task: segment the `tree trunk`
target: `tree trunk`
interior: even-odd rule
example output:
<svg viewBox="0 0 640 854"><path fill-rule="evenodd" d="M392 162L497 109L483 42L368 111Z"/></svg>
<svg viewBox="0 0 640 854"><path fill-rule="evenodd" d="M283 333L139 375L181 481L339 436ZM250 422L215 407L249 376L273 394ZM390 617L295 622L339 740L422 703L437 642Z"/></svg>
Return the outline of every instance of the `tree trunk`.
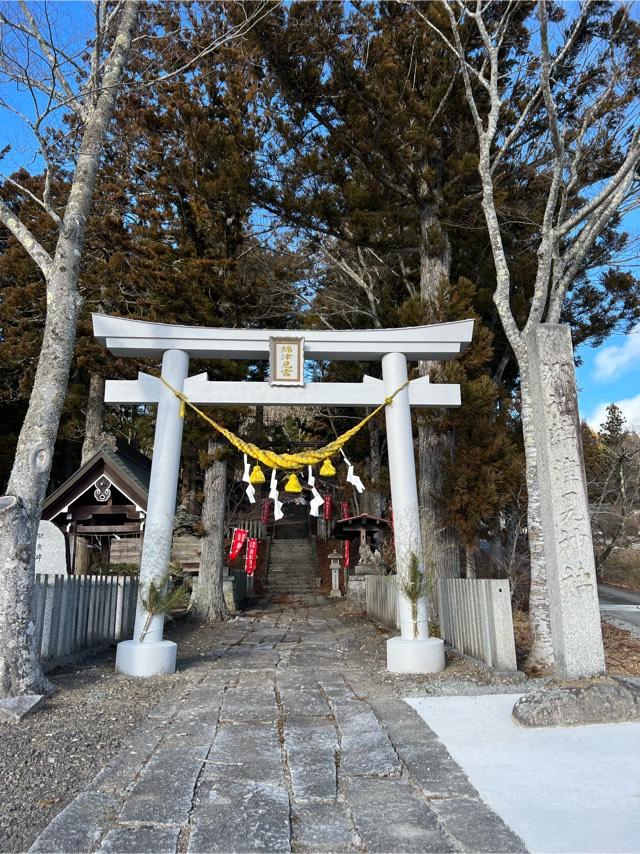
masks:
<svg viewBox="0 0 640 854"><path fill-rule="evenodd" d="M537 451L535 441L531 395L528 374L528 356L518 358L521 380L521 411L526 467L526 478L528 494L528 507L527 520L530 557L530 583L529 614L533 637L532 645L527 661L527 669L537 668L544 670L552 670L554 663L554 654L551 634L543 533L542 528L540 496L537 467Z"/></svg>
<svg viewBox="0 0 640 854"><path fill-rule="evenodd" d="M34 551L27 546L34 540L33 519L20 497L8 496L0 498L0 523L3 539L1 550L3 573L0 603L0 642L1 646L0 673L0 695L9 696L25 693L48 694L54 688L42 672L34 642L36 633L32 619L35 584Z"/></svg>
<svg viewBox="0 0 640 854"><path fill-rule="evenodd" d="M370 488L362 495L364 507L366 501L366 512L378 517L382 517L382 495L380 489L381 461L381 426L374 420L368 422L369 440L370 447L369 460L369 475L371 483Z"/></svg>
<svg viewBox="0 0 640 854"><path fill-rule="evenodd" d="M82 447L81 458L81 465L85 465L99 449L105 437L103 420L104 404L105 379L101 376L92 372L90 380L85 420L85 435ZM75 535L75 547L73 571L75 575L86 575L91 562L91 552L88 541L85 537Z"/></svg>
<svg viewBox="0 0 640 854"><path fill-rule="evenodd" d="M90 210L104 137L113 113L117 89L128 55L139 12L138 3L124 3L121 19L112 52L106 64L100 93L86 120L75 170L55 253L47 279L47 310L42 346L26 415L19 437L5 505L10 512L0 513L0 602L0 689L4 695L46 692L51 688L34 653L31 592L33 585L35 542L49 478L54 445L67 387L81 301L77 289L80 263L87 220ZM32 632L23 628L26 621Z"/></svg>
<svg viewBox="0 0 640 854"><path fill-rule="evenodd" d="M73 575L87 575L91 561L91 551L88 540L85 537L75 534L73 570Z"/></svg>
<svg viewBox="0 0 640 854"><path fill-rule="evenodd" d="M476 579L477 577L476 553L474 548L468 545L465 548L465 578L470 579Z"/></svg>
<svg viewBox="0 0 640 854"><path fill-rule="evenodd" d="M195 456L195 452L189 452L183 460L180 503L188 514L192 515L197 515L199 510L197 498L197 485L196 481L197 465L197 460Z"/></svg>
<svg viewBox="0 0 640 854"><path fill-rule="evenodd" d="M223 591L224 542L226 497L227 463L226 459L215 459L206 470L204 482L204 497L202 513L203 536L198 580L192 595L192 611L195 616L205 621L225 620L229 615ZM223 449L223 444L210 439L208 446L208 454L214 458L218 456Z"/></svg>
<svg viewBox="0 0 640 854"><path fill-rule="evenodd" d="M438 433L433 426L422 419L418 420L418 479L424 559L433 563L430 572L435 585L443 567L451 565L450 556L458 553L459 546L455 531L446 524L441 509L442 478L445 459L454 452L452 435ZM427 302L431 302L436 298L443 281L449 279L451 262L451 248L448 236L442 229L431 206L425 205L420 211L420 297ZM424 376L431 376L436 366L433 362L424 361L419 363L420 373ZM431 610L436 609L435 596L431 596ZM458 567L456 576L461 575ZM431 619L437 616L432 612Z"/></svg>
<svg viewBox="0 0 640 854"><path fill-rule="evenodd" d="M91 373L85 421L85 435L82 447L81 465L85 464L99 449L104 439L104 426L103 419L105 384L104 378L97 374Z"/></svg>

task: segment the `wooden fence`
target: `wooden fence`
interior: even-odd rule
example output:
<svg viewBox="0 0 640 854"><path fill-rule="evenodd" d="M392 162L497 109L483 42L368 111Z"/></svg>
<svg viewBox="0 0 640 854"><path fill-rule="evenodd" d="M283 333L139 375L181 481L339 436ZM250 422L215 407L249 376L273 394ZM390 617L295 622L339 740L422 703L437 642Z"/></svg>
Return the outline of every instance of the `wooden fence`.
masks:
<svg viewBox="0 0 640 854"><path fill-rule="evenodd" d="M37 574L36 578L35 595L35 622L36 648L45 669L50 669L85 652L98 649L120 640L130 638L133 634L138 586L138 577L105 575L91 576L70 576Z"/></svg>
<svg viewBox="0 0 640 854"><path fill-rule="evenodd" d="M248 537L260 540L264 540L266 536L266 525L259 519L245 519L239 518L234 521L233 525L229 525L227 529L227 537L232 538L234 528L242 528L248 531Z"/></svg>
<svg viewBox="0 0 640 854"><path fill-rule="evenodd" d="M393 628L398 627L398 609L397 605L398 593L395 575L386 576L376 575L366 575L365 580L365 590L367 614L383 625Z"/></svg>

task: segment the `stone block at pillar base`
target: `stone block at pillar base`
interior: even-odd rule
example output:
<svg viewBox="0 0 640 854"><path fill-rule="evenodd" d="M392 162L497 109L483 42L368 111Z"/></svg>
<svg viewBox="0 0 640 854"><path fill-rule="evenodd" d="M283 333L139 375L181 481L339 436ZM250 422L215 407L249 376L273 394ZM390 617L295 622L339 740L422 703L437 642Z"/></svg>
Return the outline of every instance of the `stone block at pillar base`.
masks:
<svg viewBox="0 0 640 854"><path fill-rule="evenodd" d="M117 646L115 670L119 674L143 678L160 675L169 675L175 672L176 665L177 645L170 641L146 642L142 643L132 640L119 642Z"/></svg>
<svg viewBox="0 0 640 854"><path fill-rule="evenodd" d="M329 593L329 597L332 598L341 598L342 594L340 590L338 589L332 589Z"/></svg>
<svg viewBox="0 0 640 854"><path fill-rule="evenodd" d="M351 575L349 579L347 595L348 600L357 606L361 607L362 610L366 610L366 576L359 576Z"/></svg>
<svg viewBox="0 0 640 854"><path fill-rule="evenodd" d="M387 671L394 673L406 673L417 674L441 672L445 667L444 643L442 639L432 637L430 638L413 640L408 638L395 637L387 640Z"/></svg>
<svg viewBox="0 0 640 854"><path fill-rule="evenodd" d="M369 575L378 574L375 566L371 564L367 563L361 564L360 563L355 566L355 575Z"/></svg>
<svg viewBox="0 0 640 854"><path fill-rule="evenodd" d="M230 613L236 613L236 604L234 588L234 583L235 579L233 577L223 578L223 594L228 609Z"/></svg>

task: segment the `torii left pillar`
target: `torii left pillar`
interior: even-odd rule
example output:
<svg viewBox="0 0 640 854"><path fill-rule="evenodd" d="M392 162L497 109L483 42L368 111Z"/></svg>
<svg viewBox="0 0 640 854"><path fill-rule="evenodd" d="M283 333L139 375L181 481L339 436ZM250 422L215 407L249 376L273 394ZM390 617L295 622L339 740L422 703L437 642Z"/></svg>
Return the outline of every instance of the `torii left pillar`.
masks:
<svg viewBox="0 0 640 854"><path fill-rule="evenodd" d="M141 600L150 581L158 582L163 576L170 561L181 451L183 420L180 414L180 401L169 388L163 385L159 395L149 491L149 497L140 569L140 583L133 640L118 643L116 658L116 672L141 677L164 674L171 674L175 671L177 647L175 643L163 639L164 615L153 615L149 618ZM162 375L176 389L182 392L188 372L189 354L180 350L169 350L164 353L162 361ZM141 643L140 638L144 632L144 637Z"/></svg>

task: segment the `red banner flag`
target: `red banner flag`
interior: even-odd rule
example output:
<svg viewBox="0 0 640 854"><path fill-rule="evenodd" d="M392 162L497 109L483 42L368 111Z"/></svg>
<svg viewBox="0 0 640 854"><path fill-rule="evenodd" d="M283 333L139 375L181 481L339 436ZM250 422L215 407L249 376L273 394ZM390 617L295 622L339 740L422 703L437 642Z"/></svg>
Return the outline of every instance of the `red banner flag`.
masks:
<svg viewBox="0 0 640 854"><path fill-rule="evenodd" d="M327 494L324 498L323 515L324 521L330 521L332 517L333 512L332 499L331 495Z"/></svg>
<svg viewBox="0 0 640 854"><path fill-rule="evenodd" d="M253 575L257 565L257 560L258 540L255 538L249 538L247 541L247 546L245 562L245 572L249 575Z"/></svg>
<svg viewBox="0 0 640 854"><path fill-rule="evenodd" d="M349 503L348 501L342 501L340 507L341 505L341 509L342 517L343 519L348 518L349 518L350 514Z"/></svg>
<svg viewBox="0 0 640 854"><path fill-rule="evenodd" d="M350 541L345 539L344 544L343 566L348 569L350 560Z"/></svg>
<svg viewBox="0 0 640 854"><path fill-rule="evenodd" d="M232 561L239 555L248 536L248 530L239 528L234 529L231 547L229 556L229 560Z"/></svg>
<svg viewBox="0 0 640 854"><path fill-rule="evenodd" d="M266 524L270 521L271 507L271 499L268 498L263 501L261 511L261 523Z"/></svg>

